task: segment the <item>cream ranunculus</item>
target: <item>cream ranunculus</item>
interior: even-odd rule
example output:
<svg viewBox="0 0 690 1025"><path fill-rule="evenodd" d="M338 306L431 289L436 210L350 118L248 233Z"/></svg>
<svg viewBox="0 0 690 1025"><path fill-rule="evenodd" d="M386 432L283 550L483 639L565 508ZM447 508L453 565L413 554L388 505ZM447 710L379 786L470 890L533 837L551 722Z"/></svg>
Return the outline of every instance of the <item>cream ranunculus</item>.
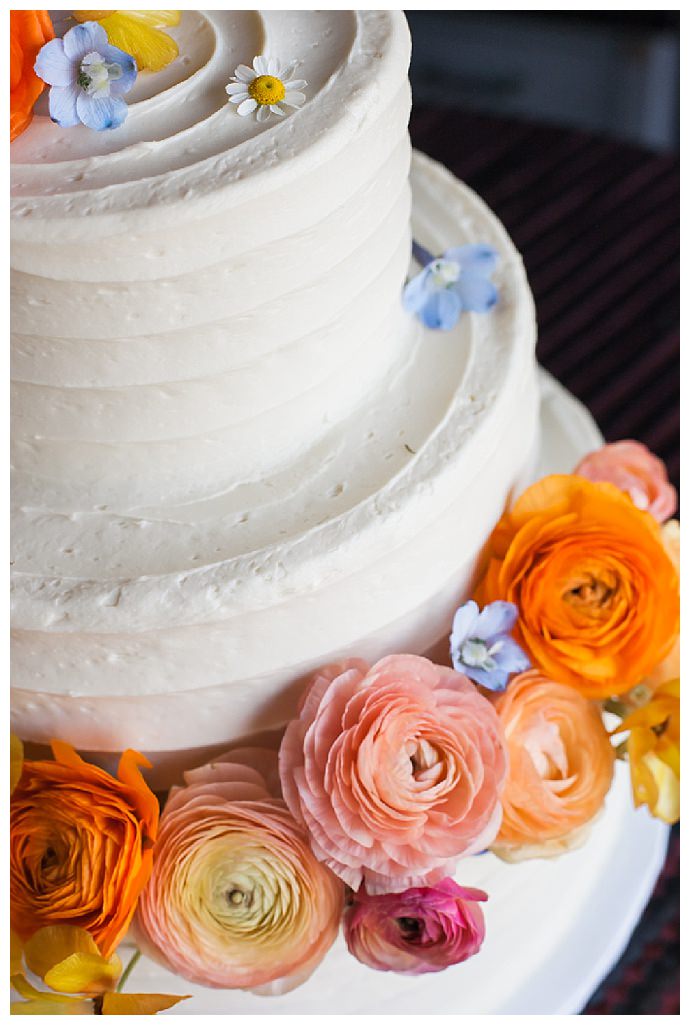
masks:
<svg viewBox="0 0 690 1025"><path fill-rule="evenodd" d="M213 988L240 988L269 993L286 992L306 979L325 955L337 933L344 903L343 885L314 858L302 829L297 825L279 795L276 753L264 749L246 748L228 753L213 763L185 774L186 787L174 788L163 812L153 874L140 902L135 927L140 946L150 957L188 979Z"/></svg>

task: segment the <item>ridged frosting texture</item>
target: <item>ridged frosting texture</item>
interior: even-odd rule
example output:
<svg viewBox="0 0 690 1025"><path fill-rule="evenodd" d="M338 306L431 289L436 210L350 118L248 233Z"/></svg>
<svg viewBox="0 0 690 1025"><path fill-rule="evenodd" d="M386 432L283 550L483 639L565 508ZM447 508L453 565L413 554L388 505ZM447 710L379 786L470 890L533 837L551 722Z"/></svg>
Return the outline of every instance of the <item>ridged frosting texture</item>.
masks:
<svg viewBox="0 0 690 1025"><path fill-rule="evenodd" d="M402 16L387 12L197 12L183 15L179 49L194 35L189 62L149 96L156 75L142 81L123 129L97 136L82 129L60 130L39 116L13 149L14 663L13 711L18 732L37 741L58 734L86 749L164 751L213 745L289 718L305 672L349 653L373 660L392 650L424 652L440 638L510 489L525 474L536 444L537 401L532 303L520 259L500 225L476 197L430 161L417 157L413 164L414 233L433 252L465 242L486 241L499 251L499 305L488 316L464 315L453 332L427 332L400 308L410 249L408 33ZM260 124L234 113L222 88L236 65L263 51L303 61L298 73L308 81L306 105L283 120Z"/></svg>

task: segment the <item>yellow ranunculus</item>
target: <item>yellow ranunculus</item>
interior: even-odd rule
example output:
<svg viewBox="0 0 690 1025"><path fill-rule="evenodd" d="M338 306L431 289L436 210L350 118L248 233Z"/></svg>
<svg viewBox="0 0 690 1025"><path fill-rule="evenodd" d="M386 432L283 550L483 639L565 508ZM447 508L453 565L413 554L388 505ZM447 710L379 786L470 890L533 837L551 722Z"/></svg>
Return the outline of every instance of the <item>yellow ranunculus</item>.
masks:
<svg viewBox="0 0 690 1025"><path fill-rule="evenodd" d="M24 756L23 743L15 734L11 733L10 738L10 777L11 793L13 793L22 773Z"/></svg>
<svg viewBox="0 0 690 1025"><path fill-rule="evenodd" d="M122 964L117 956L103 957L93 939L86 930L69 924L41 928L23 946L15 933L11 934L11 987L24 1000L11 1003L11 1014L154 1014L170 1007L186 997L155 994L124 994L114 991L122 973ZM29 983L25 975L24 965L50 988L42 991Z"/></svg>
<svg viewBox="0 0 690 1025"><path fill-rule="evenodd" d="M177 44L167 33L161 31L161 27L173 27L179 24L181 12L168 10L158 11L135 11L131 10L119 11L81 11L74 11L74 16L78 22L94 21L99 22L105 30L110 43L134 57L139 70L160 71L175 59L179 52Z"/></svg>
<svg viewBox="0 0 690 1025"><path fill-rule="evenodd" d="M672 825L679 820L680 811L680 679L673 679L657 689L647 704L628 715L615 730L614 734L629 731L626 747L630 763L633 796L636 807L646 803L651 814Z"/></svg>

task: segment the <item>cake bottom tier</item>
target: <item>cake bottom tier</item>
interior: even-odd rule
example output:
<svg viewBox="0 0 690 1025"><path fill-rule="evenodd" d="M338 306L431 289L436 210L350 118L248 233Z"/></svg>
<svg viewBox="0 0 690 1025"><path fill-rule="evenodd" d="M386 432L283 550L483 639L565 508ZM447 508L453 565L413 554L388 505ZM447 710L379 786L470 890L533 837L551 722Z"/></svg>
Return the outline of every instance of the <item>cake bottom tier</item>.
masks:
<svg viewBox="0 0 690 1025"><path fill-rule="evenodd" d="M487 936L479 953L466 962L439 973L410 977L372 971L350 956L341 935L309 980L291 993L278 997L259 996L239 991L213 990L190 984L143 957L135 967L127 987L129 991L189 994L191 999L181 1002L169 1014L489 1014L577 1014L621 954L650 895L664 858L669 828L649 816L646 809L633 810L628 769L620 763L613 787L585 845L559 857L506 865L489 852L462 860L455 875L459 884L483 888L490 896L483 906ZM126 942L119 952L124 961L134 952Z"/></svg>

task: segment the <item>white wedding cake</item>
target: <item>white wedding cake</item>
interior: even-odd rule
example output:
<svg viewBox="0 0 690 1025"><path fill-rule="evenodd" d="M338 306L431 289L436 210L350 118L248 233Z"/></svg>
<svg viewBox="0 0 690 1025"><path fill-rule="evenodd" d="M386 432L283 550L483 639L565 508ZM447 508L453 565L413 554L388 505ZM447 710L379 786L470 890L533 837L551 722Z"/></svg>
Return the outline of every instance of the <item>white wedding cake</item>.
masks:
<svg viewBox="0 0 690 1025"><path fill-rule="evenodd" d="M372 660L392 651L423 653L446 645L453 611L468 593L481 548L514 489L525 484L539 450L534 308L520 258L499 222L473 193L424 156L409 157L409 35L403 14L383 11L245 12L186 12L176 32L182 57L157 75L140 75L129 97L129 117L118 131L63 130L41 114L12 145L13 609L12 722L23 739L44 743L57 735L83 751L106 753L132 746L151 757L160 781L239 736L282 724L293 712L307 672L351 653ZM497 305L486 315L464 313L451 331L431 331L402 309L401 294L410 263L411 235L436 256L451 246L485 242L498 252ZM265 51L297 65L307 102L288 116L264 121L238 115L224 89L234 68Z"/></svg>
<svg viewBox="0 0 690 1025"><path fill-rule="evenodd" d="M487 539L511 499L540 474L566 473L602 439L586 413L535 365L535 311L520 257L502 226L478 197L440 166L409 148L409 33L402 13L382 11L188 11L172 31L181 55L157 74L140 73L127 97L128 119L114 132L53 124L45 94L11 149L12 397L13 485L12 722L30 754L57 737L108 768L127 747L142 752L153 762L147 780L160 790L241 738L277 730L294 716L306 681L317 668L346 657L375 661L391 653L428 654L447 665L452 614L473 592ZM605 812L595 820L591 844L563 857L507 865L488 852L459 861L457 881L487 890L486 939L481 955L438 975L401 977L371 970L348 955L342 934L304 987L272 998L190 984L144 957L130 978L135 990L194 994L173 1013L575 1013L622 948L649 891L663 850L664 828L632 815L627 779L618 774ZM432 330L403 307L403 287L420 269L420 256L478 243L496 252L496 304L484 313L464 312L450 330ZM293 109L255 117L242 89L255 57L294 81Z"/></svg>

